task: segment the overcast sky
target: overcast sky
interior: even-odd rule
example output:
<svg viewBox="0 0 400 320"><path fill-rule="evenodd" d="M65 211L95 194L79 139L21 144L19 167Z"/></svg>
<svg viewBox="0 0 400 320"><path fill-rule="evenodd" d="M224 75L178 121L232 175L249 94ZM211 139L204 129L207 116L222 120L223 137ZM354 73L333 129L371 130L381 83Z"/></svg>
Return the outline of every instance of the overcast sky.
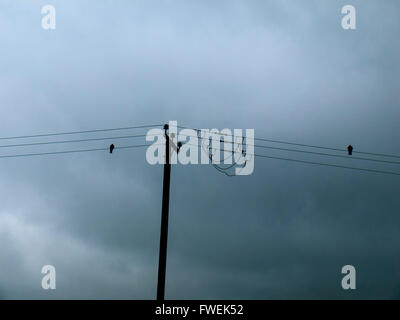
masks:
<svg viewBox="0 0 400 320"><path fill-rule="evenodd" d="M177 120L180 125L205 128L253 128L257 137L344 148L351 143L356 150L400 154L399 134L400 4L397 0L222 0L216 1L32 0L0 0L0 137L29 134L141 125ZM400 200L399 195L400 177L258 158L252 176L226 177L210 166L172 166L166 293L167 299L305 299L400 298ZM69 154L24 158L0 159L0 298L47 299L155 299L156 291L162 188L162 166L151 166L146 161L144 149ZM400 172L399 166L260 149L261 154ZM108 147L109 141L88 143L0 149L0 155L86 148ZM341 267L350 264L357 269L357 290L347 292L341 288ZM341 26L341 8L349 3L357 8L357 30L344 30ZM47 3L56 7L56 30L46 31L41 28L41 7ZM44 291L41 286L41 267L54 264L57 274L57 289ZM144 137L129 141L115 141L116 145L145 143ZM119 135L112 132L84 137ZM0 145L16 142L2 139ZM42 138L26 142L56 140Z"/></svg>

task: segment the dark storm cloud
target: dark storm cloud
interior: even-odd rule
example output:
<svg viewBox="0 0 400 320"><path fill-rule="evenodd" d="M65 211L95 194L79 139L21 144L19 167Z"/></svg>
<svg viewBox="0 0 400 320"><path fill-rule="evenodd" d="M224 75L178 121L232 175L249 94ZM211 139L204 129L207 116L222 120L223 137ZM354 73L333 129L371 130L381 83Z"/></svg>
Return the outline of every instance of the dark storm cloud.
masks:
<svg viewBox="0 0 400 320"><path fill-rule="evenodd" d="M351 143L358 149L398 153L399 85L398 5L396 1L236 1L82 1L78 2L52 1L57 10L57 30L48 33L40 28L40 8L46 1L19 2L3 0L0 6L0 66L1 136L40 132L109 127L178 120L179 124L207 128L256 128L256 136L343 147ZM167 286L167 298L398 298L400 260L395 256L400 240L397 234L399 223L398 178L256 158L253 176L231 178L221 175L210 166L173 166ZM162 167L147 165L143 150L117 151L113 155L98 153L23 159L2 159L0 227L1 256L0 298L153 298L155 294L161 201ZM358 27L357 31L344 31L340 26L340 7L351 2L357 8ZM341 266L353 263L357 269L357 291L349 294L340 288ZM41 290L41 267L53 263L57 270L57 289L54 293ZM266 154L312 160L328 160L294 154L261 150ZM369 163L345 162L334 159L335 163L368 167ZM96 147L106 145L100 142L90 145ZM19 153L15 148L4 152Z"/></svg>

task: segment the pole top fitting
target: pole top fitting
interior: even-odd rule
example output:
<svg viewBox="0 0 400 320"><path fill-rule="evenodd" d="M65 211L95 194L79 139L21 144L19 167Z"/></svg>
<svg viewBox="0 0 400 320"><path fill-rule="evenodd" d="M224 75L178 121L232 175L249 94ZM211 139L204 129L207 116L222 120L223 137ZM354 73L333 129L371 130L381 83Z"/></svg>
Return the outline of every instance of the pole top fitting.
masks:
<svg viewBox="0 0 400 320"><path fill-rule="evenodd" d="M168 130L169 129L169 125L167 124L164 125L164 130Z"/></svg>
<svg viewBox="0 0 400 320"><path fill-rule="evenodd" d="M180 140L177 144L177 152L179 153L181 146L182 148L182 143Z"/></svg>

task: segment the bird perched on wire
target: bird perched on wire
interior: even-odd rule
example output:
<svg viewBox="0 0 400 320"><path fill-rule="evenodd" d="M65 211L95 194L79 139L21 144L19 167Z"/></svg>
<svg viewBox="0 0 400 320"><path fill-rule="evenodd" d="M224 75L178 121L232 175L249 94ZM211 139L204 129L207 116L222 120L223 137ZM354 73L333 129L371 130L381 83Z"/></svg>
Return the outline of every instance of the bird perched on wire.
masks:
<svg viewBox="0 0 400 320"><path fill-rule="evenodd" d="M111 154L112 154L113 151L115 147L114 144L111 144L109 148L110 155Z"/></svg>
<svg viewBox="0 0 400 320"><path fill-rule="evenodd" d="M348 154L351 155L352 155L353 149L353 148L350 144L347 149L348 150Z"/></svg>

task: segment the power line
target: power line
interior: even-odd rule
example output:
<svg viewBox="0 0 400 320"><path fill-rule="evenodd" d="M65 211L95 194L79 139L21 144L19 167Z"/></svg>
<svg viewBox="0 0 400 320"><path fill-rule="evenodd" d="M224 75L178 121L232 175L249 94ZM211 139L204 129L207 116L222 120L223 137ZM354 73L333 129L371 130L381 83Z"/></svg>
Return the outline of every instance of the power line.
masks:
<svg viewBox="0 0 400 320"><path fill-rule="evenodd" d="M5 140L29 138L54 136L78 134L125 130L145 128L156 127L163 126L160 124L149 124L151 125L146 125L123 127L76 131L53 133L40 134L16 136L4 137L0 137L0 140ZM0 148L45 145L68 143L72 143L96 141L142 137L147 135L129 135L128 136L110 137L85 139L81 139L60 141L28 143L20 144L0 145ZM280 148L278 147L266 146L254 144L250 146L293 152L306 153L324 156L337 157L343 158L386 163L395 164L400 164L400 162L391 161L376 159L357 157L349 157L345 156L301 150ZM285 141L254 137L254 140L268 142L299 146L344 152L348 150L307 144L296 143ZM355 153L371 155L376 156L396 158L400 159L400 156L388 154L357 151L352 151ZM178 128L189 129L199 131L200 129L182 126L177 126ZM240 136L234 136L232 137L244 138ZM202 137L198 137L196 138L205 139ZM222 133L221 133L221 135L227 135ZM194 135L189 137L195 137Z"/></svg>
<svg viewBox="0 0 400 320"><path fill-rule="evenodd" d="M263 138L259 138L255 137L254 140L267 142L290 145L307 147L311 148L315 148L334 151L347 152L347 150L343 149L324 146L297 143L279 140L275 140ZM396 155L383 153L379 153L360 151L353 151L353 153L354 153L377 156L385 157L396 158L400 159L400 155ZM178 128L187 129L191 129L196 131L200 131L202 129L198 129L189 127L181 126L177 126ZM231 136L234 138L242 138L242 136ZM221 135L230 136L230 135L219 133Z"/></svg>
<svg viewBox="0 0 400 320"><path fill-rule="evenodd" d="M252 156L274 159L289 161L301 163L332 167L341 168L360 171L376 173L400 176L400 173L389 171L371 169L355 167L341 165L331 164L316 162L302 160L287 158L275 157L266 155L252 154L248 154ZM234 153L242 153L238 151L210 147L210 149L215 150L224 151ZM231 176L225 172L222 172L223 169L219 167L213 165L217 170L225 174ZM378 162L396 163L398 162L393 162L381 160L383 161ZM369 160L374 161L374 159L370 159L362 158L362 160ZM286 149L292 151L298 151L293 149ZM190 145L198 147L197 145L189 144ZM307 153L314 153L312 152L304 151ZM331 155L329 154L320 154L323 155ZM197 138L201 138L198 135ZM336 156L335 154L331 156ZM344 156L336 155L342 157ZM350 159L352 158L348 157ZM194 137L196 136L191 136Z"/></svg>
<svg viewBox="0 0 400 320"><path fill-rule="evenodd" d="M392 175L400 175L400 173L395 172L371 169L355 167L333 164L309 161L290 158L286 158L256 154L248 154L248 155L265 158L303 163L315 165L334 167L355 170ZM108 137L66 140L18 144L0 145L0 148L55 144L70 143L108 140L113 140L129 138L144 137L148 135L142 134L138 135L133 135ZM10 137L0 137L0 140L52 136L85 133L133 129L161 126L159 125L148 125L144 126L137 126L79 131L63 132ZM5 155L0 155L0 158L8 158L27 157L47 155L104 151L109 149L108 148L92 148L72 150L56 151L32 153L28 153ZM259 145L254 144L255 147L265 148L286 151L312 154L350 159L355 159L395 164L400 164L400 162L390 161L375 159L337 155L309 151ZM298 144L280 141L261 138L253 138L257 140L282 143L327 149L339 151L346 151L341 149L315 146L303 144ZM150 144L142 144L140 145L118 146L114 149L121 149L136 148L150 146ZM242 153L239 151L214 148L209 149L237 153ZM222 172L231 168L231 166L227 168L215 167L218 171ZM393 155L370 153L363 153L374 155L379 155L397 157ZM182 128L197 130L192 128L178 126ZM206 138L195 136L189 136L204 139ZM214 138L210 140L216 141Z"/></svg>
<svg viewBox="0 0 400 320"><path fill-rule="evenodd" d="M346 166L333 164L324 163L308 161L296 159L271 156L266 155L254 154L249 154L247 155L265 158L295 162L316 165L325 166L355 170L369 172L399 176L400 174L395 172L363 168ZM54 155L58 154L81 153L85 152L106 151L110 149L107 146L102 148L81 149L75 150L54 151L50 152L30 153L19 154L5 155L0 155L0 159L6 158L10 158L29 157L35 156ZM114 149L126 149L146 147L151 146L148 144L143 144L139 145L118 146ZM242 153L237 151L213 148L210 148L214 150L226 151L234 153ZM218 167L217 170L225 174L230 175L226 173L219 170L222 169ZM196 144L192 146L197 146Z"/></svg>
<svg viewBox="0 0 400 320"><path fill-rule="evenodd" d="M303 150L289 149L277 147L266 146L258 145L253 145L256 147L271 149L284 151L295 152L311 154L325 156L336 157L348 159L359 160L370 161L383 163L396 164L400 164L400 162L384 160L368 158L359 157L330 154L317 152L307 151Z"/></svg>
<svg viewBox="0 0 400 320"><path fill-rule="evenodd" d="M292 149L277 147L260 145L258 144L249 144L245 143L245 145L250 146L269 149L285 151L292 152L311 154L323 156L335 157L353 160L359 160L376 162L392 164L400 164L400 162L397 161L393 161L377 159L361 157L353 156L348 156L326 153L309 151L305 150ZM224 141L218 139L214 139L207 137L203 137L187 135L187 137L192 137L204 140L208 140L215 141L222 143L224 143ZM241 143L240 143L232 141L228 143L231 143L239 145L238 146L243 143ZM255 140L257 140L256 137ZM341 149L336 149L339 150Z"/></svg>
<svg viewBox="0 0 400 320"><path fill-rule="evenodd" d="M343 149L328 147L313 145L303 144L290 142L260 138L253 138L256 140L267 142L277 143L290 145L301 146L312 148L317 148L326 150L330 150L343 152L347 152L347 150ZM400 159L400 156L398 155L387 154L381 153L376 153L361 151L353 151L353 153L378 156L385 157L397 158Z"/></svg>
<svg viewBox="0 0 400 320"><path fill-rule="evenodd" d="M84 142L97 141L110 140L114 140L130 138L145 137L145 133L140 135L116 136L112 137L92 138L85 139L65 140L58 141L42 142L28 143L18 144L0 145L0 148L19 147L26 146L47 145L55 144L72 143Z"/></svg>
<svg viewBox="0 0 400 320"><path fill-rule="evenodd" d="M40 134L28 135L16 136L4 137L0 137L0 141L1 140L22 139L27 138L43 137L54 136L66 135L79 134L88 133L103 132L112 131L127 130L144 128L157 127L162 126L162 124L151 124L149 125L132 126L126 127L112 128L98 129L88 130L74 131L66 132L50 133Z"/></svg>
<svg viewBox="0 0 400 320"><path fill-rule="evenodd" d="M340 165L324 163L308 161L289 158L276 157L272 156L256 154L249 154L247 155L258 157L273 159L280 160L289 161L308 164L316 165L333 167L340 168L355 170L369 172L383 174L400 176L400 173L390 171L386 171L371 169L355 167ZM241 153L235 151L222 149L212 148L210 148L215 150L226 151L234 153Z"/></svg>
<svg viewBox="0 0 400 320"><path fill-rule="evenodd" d="M113 140L132 138L145 137L149 135L143 134L138 135L117 136L109 137L93 138L81 139L67 140L44 142L26 143L20 144L16 144L0 145L0 148L20 147L27 146L49 145L56 144L75 143L96 141ZM377 159L366 158L351 156L352 157L347 156L331 154L323 153L301 150L276 147L259 145L245 144L248 146L252 146L262 148L285 151L303 153L319 155L324 156L336 157L348 159L352 159L385 163L394 164L400 164L400 162L383 160ZM208 138L202 137L197 137L199 139L206 139ZM219 141L214 139L210 139L213 141ZM197 136L188 136L191 137L195 137ZM236 143L239 145L241 143ZM236 144L235 142L232 143Z"/></svg>
<svg viewBox="0 0 400 320"><path fill-rule="evenodd" d="M327 166L341 168L370 172L383 174L394 175L400 176L400 173L388 171L384 171L371 169L354 167L346 166L331 164L315 162L294 159L277 157L264 155L254 154L254 156L259 157L274 159L281 160L296 162L310 164L323 166Z"/></svg>
<svg viewBox="0 0 400 320"><path fill-rule="evenodd" d="M73 153L81 153L86 152L103 151L107 151L109 150L108 146L107 148L99 148L85 149L71 150L59 151L49 152L31 153L19 154L5 155L1 155L0 158L8 158L27 157L37 156L48 155L64 154ZM116 146L115 149L127 149L145 147L150 145L148 144L143 144L141 145L136 145L120 146Z"/></svg>

